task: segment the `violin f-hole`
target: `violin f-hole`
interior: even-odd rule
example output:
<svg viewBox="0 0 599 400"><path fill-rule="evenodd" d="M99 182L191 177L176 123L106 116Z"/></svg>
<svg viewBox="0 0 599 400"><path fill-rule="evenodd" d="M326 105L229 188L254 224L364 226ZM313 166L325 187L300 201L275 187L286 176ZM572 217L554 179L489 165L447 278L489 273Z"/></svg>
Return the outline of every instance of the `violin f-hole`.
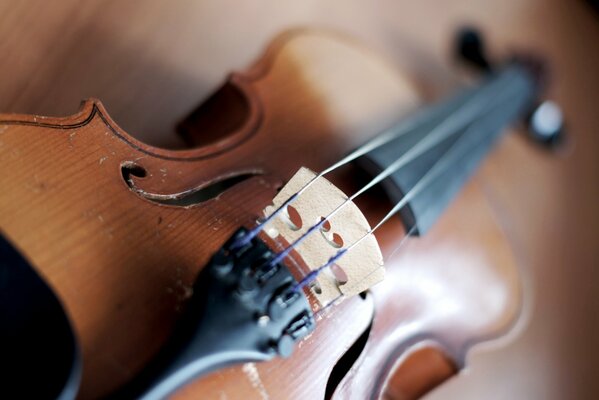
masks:
<svg viewBox="0 0 599 400"><path fill-rule="evenodd" d="M121 174L126 185L135 193L139 196L145 199L159 204L177 207L190 207L216 198L233 187L240 184L253 177L263 174L258 171L252 171L240 172L217 178L207 183L203 182L197 186L181 192L173 193L153 193L145 190L136 184L136 178L143 179L148 175L147 170L142 166L134 162L129 161L121 164Z"/></svg>

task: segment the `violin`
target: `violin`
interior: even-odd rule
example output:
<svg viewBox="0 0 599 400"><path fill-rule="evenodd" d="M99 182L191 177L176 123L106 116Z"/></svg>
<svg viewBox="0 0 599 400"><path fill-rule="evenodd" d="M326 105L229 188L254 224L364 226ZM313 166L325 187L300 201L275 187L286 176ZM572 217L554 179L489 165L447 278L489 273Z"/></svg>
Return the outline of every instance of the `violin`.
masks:
<svg viewBox="0 0 599 400"><path fill-rule="evenodd" d="M57 354L40 358L53 385L18 385L18 394L68 398L345 399L416 399L463 368L470 348L507 334L518 321L525 289L511 245L483 185L493 175L477 169L508 126L533 112L531 133L537 142L554 144L562 131L559 110L547 103L537 108L542 87L535 63L519 58L492 66L484 56L478 36L471 31L461 36L460 52L485 73L478 81L425 107L419 86L410 76L356 42L331 32L300 30L281 34L250 69L230 75L225 84L176 127L190 148L174 151L147 145L121 129L98 100L85 100L77 114L62 118L10 114L0 115L0 230L7 241L5 270L18 267L49 287L39 301L66 310L59 326L72 326L64 370L55 366Z"/></svg>

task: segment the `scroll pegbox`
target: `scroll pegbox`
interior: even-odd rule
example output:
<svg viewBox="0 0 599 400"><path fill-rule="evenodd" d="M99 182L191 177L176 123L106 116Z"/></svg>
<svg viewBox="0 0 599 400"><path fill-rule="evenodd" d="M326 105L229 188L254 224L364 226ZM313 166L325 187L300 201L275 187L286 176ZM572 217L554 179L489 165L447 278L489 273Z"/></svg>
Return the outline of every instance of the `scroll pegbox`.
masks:
<svg viewBox="0 0 599 400"><path fill-rule="evenodd" d="M324 305L338 298L342 295L347 297L360 293L384 279L384 269L382 253L374 235L370 235L345 254L330 268L324 269L310 287L319 302ZM343 192L326 179L321 177L315 181L295 200L265 226L265 230L273 239L282 238L288 243L292 243L300 237L312 226L328 215L348 198ZM340 250L357 241L370 230L369 224L359 208L352 202L348 202L324 223L320 230L311 234L301 241L295 249L307 267L312 271L323 265ZM301 189L317 175L307 168L302 167L281 190L273 200L273 205L265 209L264 213L267 218L290 197Z"/></svg>

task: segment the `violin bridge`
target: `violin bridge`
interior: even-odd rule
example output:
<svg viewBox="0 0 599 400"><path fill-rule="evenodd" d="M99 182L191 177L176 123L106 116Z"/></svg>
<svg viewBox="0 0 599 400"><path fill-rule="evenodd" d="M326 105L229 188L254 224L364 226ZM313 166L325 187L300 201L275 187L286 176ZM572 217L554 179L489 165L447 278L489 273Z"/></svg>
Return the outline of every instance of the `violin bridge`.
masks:
<svg viewBox="0 0 599 400"><path fill-rule="evenodd" d="M349 297L366 290L384 278L384 268L382 254L375 236L370 235L341 257L335 265L322 271L312 285L310 289L321 304L325 305L343 295ZM322 177L317 180L282 212L265 226L265 230L272 239L283 239L288 243L292 243L300 237L312 226L320 221L347 199L346 195L329 181ZM368 221L355 203L349 202L331 217L321 228L305 238L295 249L310 271L304 271L305 275L323 265L340 250L347 247L362 237L370 228ZM273 200L273 204L264 210L265 217L269 216L291 196L307 184L316 174L303 166L281 190Z"/></svg>

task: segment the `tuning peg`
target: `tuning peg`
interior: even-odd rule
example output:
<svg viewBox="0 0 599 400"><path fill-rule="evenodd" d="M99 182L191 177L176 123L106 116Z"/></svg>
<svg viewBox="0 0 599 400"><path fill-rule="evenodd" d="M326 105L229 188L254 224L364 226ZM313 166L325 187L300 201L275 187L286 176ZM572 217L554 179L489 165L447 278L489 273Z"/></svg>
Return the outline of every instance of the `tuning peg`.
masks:
<svg viewBox="0 0 599 400"><path fill-rule="evenodd" d="M563 114L560 107L553 101L546 100L537 105L529 114L527 120L527 125L529 136L536 142L544 144L553 147L562 143L565 135Z"/></svg>
<svg viewBox="0 0 599 400"><path fill-rule="evenodd" d="M544 100L535 104L527 115L525 119L529 137L536 142L552 147L556 146L562 143L565 135L563 114L559 106L554 101ZM471 27L464 27L457 32L455 44L455 53L461 61L484 72L490 72L493 67L487 56L483 37L478 29ZM546 65L541 59L528 54L519 54L513 59L528 68L537 81L539 88L545 86L547 80Z"/></svg>
<svg viewBox="0 0 599 400"><path fill-rule="evenodd" d="M459 59L480 70L487 71L491 71L491 65L486 54L484 40L481 33L477 29L470 27L464 27L458 31L455 44L456 48L456 54Z"/></svg>

